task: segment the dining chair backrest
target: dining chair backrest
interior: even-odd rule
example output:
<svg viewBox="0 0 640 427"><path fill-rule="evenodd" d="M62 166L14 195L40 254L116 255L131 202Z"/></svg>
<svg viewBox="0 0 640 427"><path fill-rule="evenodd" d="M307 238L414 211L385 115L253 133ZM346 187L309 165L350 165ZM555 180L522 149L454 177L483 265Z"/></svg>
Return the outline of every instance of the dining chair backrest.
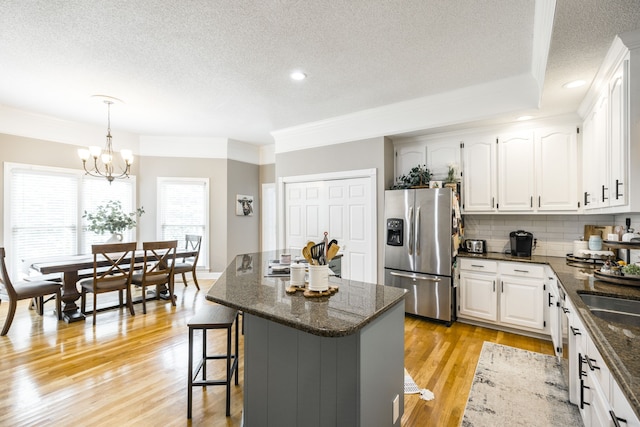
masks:
<svg viewBox="0 0 640 427"><path fill-rule="evenodd" d="M186 234L185 237L185 251L191 251L195 252L195 256L185 257L182 262L189 262L195 266L197 263L201 246L202 236L198 235Z"/></svg>
<svg viewBox="0 0 640 427"><path fill-rule="evenodd" d="M167 241L143 242L144 258L143 277L143 281L147 283L154 283L165 282L169 280L173 273L173 267L175 263L175 259L177 246L177 240Z"/></svg>
<svg viewBox="0 0 640 427"><path fill-rule="evenodd" d="M134 270L135 258L136 242L122 243L100 244L92 245L92 253L94 257L94 264L93 273L94 287L100 287L101 284L120 283L125 279L129 284Z"/></svg>
<svg viewBox="0 0 640 427"><path fill-rule="evenodd" d="M0 246L0 290L11 298L15 298L17 294L15 290L9 277L8 271L6 267L5 258L5 248Z"/></svg>

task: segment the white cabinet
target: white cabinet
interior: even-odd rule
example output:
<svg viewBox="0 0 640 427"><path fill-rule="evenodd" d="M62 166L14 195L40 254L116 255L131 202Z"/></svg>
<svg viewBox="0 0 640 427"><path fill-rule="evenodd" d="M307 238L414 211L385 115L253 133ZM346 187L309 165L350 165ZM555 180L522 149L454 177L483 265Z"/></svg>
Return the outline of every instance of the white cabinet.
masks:
<svg viewBox="0 0 640 427"><path fill-rule="evenodd" d="M496 209L496 174L496 140L495 136L483 135L479 135L465 138L463 146L463 210L466 212L494 212Z"/></svg>
<svg viewBox="0 0 640 427"><path fill-rule="evenodd" d="M496 292L497 272L497 262L493 261L461 259L460 262L459 305L458 316L479 319L494 322L498 321L497 314L497 303L498 293Z"/></svg>
<svg viewBox="0 0 640 427"><path fill-rule="evenodd" d="M408 174L413 167L425 164L425 147L420 144L407 144L405 145L400 145L395 148L395 178Z"/></svg>
<svg viewBox="0 0 640 427"><path fill-rule="evenodd" d="M544 332L546 327L545 318L545 295L544 266L525 263L501 262L460 258L460 267L459 298L458 317L483 321L514 328L538 332Z"/></svg>
<svg viewBox="0 0 640 427"><path fill-rule="evenodd" d="M427 167L432 174L432 180L444 180L448 174L449 165L453 165L456 169L456 179L460 179L460 175L461 171L460 167L461 161L460 157L461 149L461 143L460 139L452 138L429 140L426 144L426 163Z"/></svg>
<svg viewBox="0 0 640 427"><path fill-rule="evenodd" d="M597 81L602 81L601 85L593 89L580 109L584 118L583 127L583 201L587 210L599 209L608 212L607 208L626 206L629 202L629 178L628 161L630 153L630 106L629 73L630 55L628 51L615 53L615 49L625 49L618 47L610 51L608 56L616 57L615 61L600 69Z"/></svg>
<svg viewBox="0 0 640 427"><path fill-rule="evenodd" d="M499 210L508 211L531 211L533 207L533 201L535 189L534 184L534 145L533 132L527 131L498 137L498 196Z"/></svg>
<svg viewBox="0 0 640 427"><path fill-rule="evenodd" d="M569 299L567 298L564 303L565 312L568 318L569 334L569 381L570 401L579 407L585 427L615 426L614 416L619 425L639 427L640 421L611 373Z"/></svg>
<svg viewBox="0 0 640 427"><path fill-rule="evenodd" d="M569 212L578 210L577 167L577 126L567 125L565 126L544 127L501 134L496 137L490 136L465 138L463 146L463 211L468 212L496 213L501 212Z"/></svg>
<svg viewBox="0 0 640 427"><path fill-rule="evenodd" d="M628 124L629 112L628 101L628 71L629 61L625 60L619 66L614 73L612 80L609 86L609 123L610 127L609 134L610 139L609 147L610 159L609 163L610 169L608 178L609 180L609 206L621 206L627 204L628 183L627 160L629 153L628 143L629 139Z"/></svg>
<svg viewBox="0 0 640 427"><path fill-rule="evenodd" d="M549 327L555 354L559 359L563 354L563 340L565 333L563 329L563 321L562 321L564 314L562 311L562 303L560 299L560 294L558 286L558 279L552 272L547 271L548 278L547 282L548 286L547 303L549 311Z"/></svg>
<svg viewBox="0 0 640 427"><path fill-rule="evenodd" d="M577 140L577 128L573 126L538 128L534 134L535 141L536 185L537 200L534 199L533 206L538 211L574 211L578 209Z"/></svg>

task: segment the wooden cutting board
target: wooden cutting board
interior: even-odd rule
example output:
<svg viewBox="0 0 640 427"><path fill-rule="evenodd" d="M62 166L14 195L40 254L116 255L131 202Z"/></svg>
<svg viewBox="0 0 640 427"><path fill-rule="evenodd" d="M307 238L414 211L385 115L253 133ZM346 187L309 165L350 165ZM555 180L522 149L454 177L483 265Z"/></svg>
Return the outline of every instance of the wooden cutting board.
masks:
<svg viewBox="0 0 640 427"><path fill-rule="evenodd" d="M588 241L590 236L594 235L599 236L604 240L607 240L607 235L613 233L614 226L592 225L584 225L584 241Z"/></svg>

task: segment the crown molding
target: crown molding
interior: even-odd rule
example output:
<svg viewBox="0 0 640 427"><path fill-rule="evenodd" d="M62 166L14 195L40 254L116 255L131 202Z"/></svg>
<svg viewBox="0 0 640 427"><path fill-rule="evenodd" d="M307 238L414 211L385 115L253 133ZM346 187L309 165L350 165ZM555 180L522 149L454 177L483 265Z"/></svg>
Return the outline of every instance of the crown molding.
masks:
<svg viewBox="0 0 640 427"><path fill-rule="evenodd" d="M304 149L326 146L340 143L377 137L395 135L479 120L489 119L510 112L538 107L540 86L530 73L522 75L435 95L397 103L389 105L272 132L275 142L275 154Z"/></svg>

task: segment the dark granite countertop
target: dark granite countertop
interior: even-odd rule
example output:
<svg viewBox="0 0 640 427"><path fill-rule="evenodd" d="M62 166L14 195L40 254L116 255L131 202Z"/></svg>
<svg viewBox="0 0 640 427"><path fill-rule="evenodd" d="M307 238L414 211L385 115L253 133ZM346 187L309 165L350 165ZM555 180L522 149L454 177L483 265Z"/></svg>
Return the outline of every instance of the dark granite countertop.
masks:
<svg viewBox="0 0 640 427"><path fill-rule="evenodd" d="M461 252L458 257L493 259L491 260L545 264L549 265L555 272L566 295L578 312L578 315L588 330L589 334L616 381L628 399L636 414L640 419L640 328L602 319L591 314L590 310L580 297L579 293L587 293L626 298L640 300L640 287L613 284L593 278L593 269L570 266L566 264L566 258L557 257L535 256L528 258L516 257L501 253L489 253L480 255Z"/></svg>
<svg viewBox="0 0 640 427"><path fill-rule="evenodd" d="M306 297L300 292L290 295L285 292L285 288L289 286L289 277L266 277L268 270L268 262L279 258L280 251L238 255L207 293L206 299L294 328L316 335L330 337L339 337L353 334L404 299L405 290L398 288L341 279L336 277L329 277L330 286L338 286L338 292L329 297L311 298Z"/></svg>

